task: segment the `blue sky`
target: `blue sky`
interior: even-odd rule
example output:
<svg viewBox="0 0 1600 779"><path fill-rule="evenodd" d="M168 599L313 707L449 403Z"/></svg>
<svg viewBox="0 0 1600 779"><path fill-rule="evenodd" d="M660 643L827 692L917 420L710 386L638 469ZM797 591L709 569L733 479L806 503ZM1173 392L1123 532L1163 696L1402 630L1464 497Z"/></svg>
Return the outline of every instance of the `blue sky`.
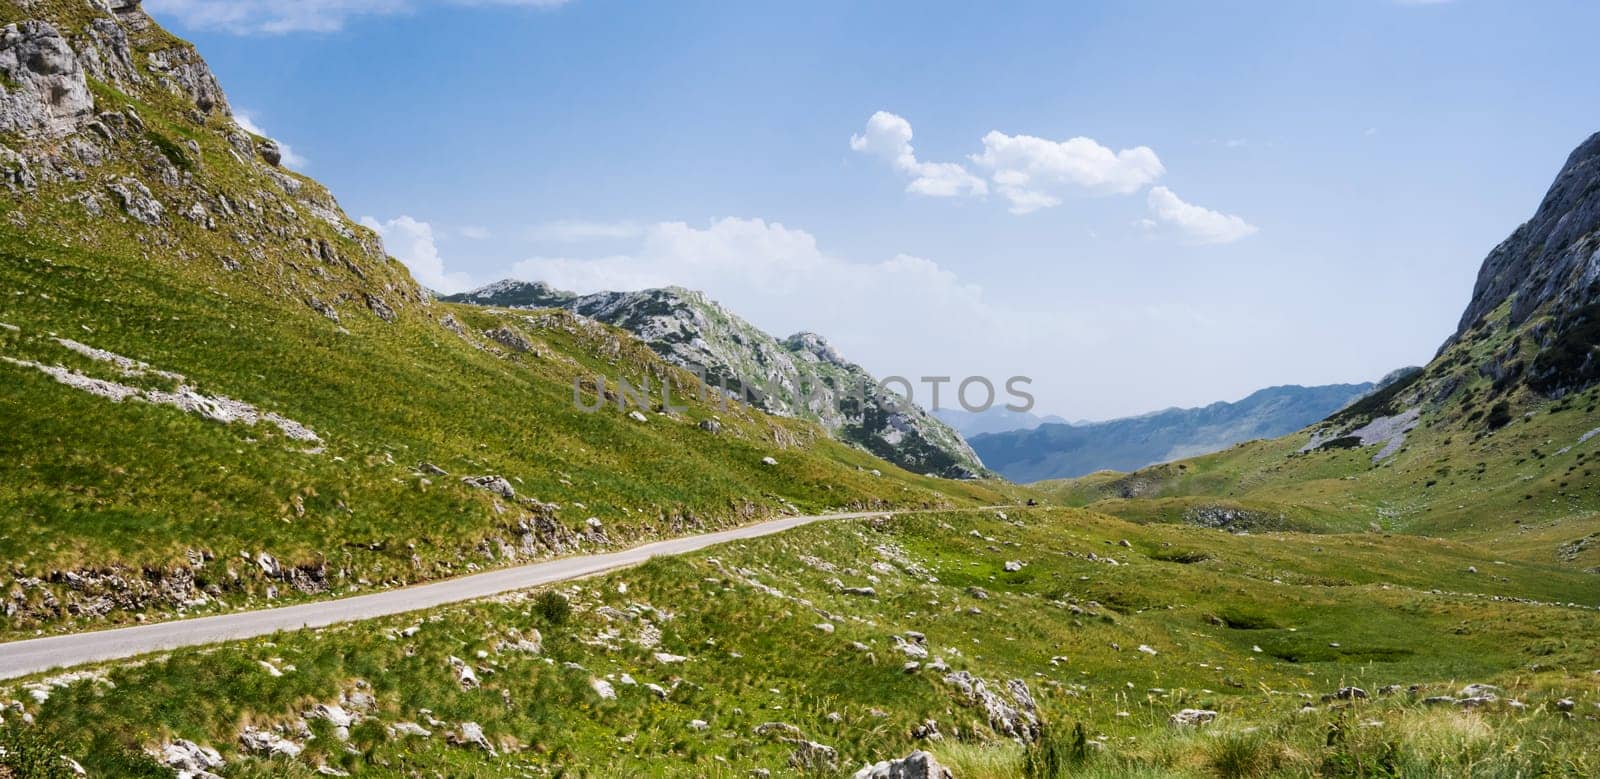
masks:
<svg viewBox="0 0 1600 779"><path fill-rule="evenodd" d="M1600 6L1579 2L1342 0L1338 2L870 3L622 3L605 0L145 0L155 17L198 45L247 119L292 148L298 168L330 185L350 214L367 219L425 283L452 290L512 275L584 290L674 283L703 289L776 335L814 329L878 374L1032 376L1041 413L1096 419L1237 398L1265 385L1362 381L1429 359L1461 315L1483 256L1532 212L1569 151L1600 126L1600 85L1591 63Z"/></svg>

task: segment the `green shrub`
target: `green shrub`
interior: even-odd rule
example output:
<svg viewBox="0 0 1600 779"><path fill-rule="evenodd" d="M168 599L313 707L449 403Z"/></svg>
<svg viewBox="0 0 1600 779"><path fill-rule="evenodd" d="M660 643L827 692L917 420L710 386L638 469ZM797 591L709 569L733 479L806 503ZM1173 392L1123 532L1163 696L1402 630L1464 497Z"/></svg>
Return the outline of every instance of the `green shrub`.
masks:
<svg viewBox="0 0 1600 779"><path fill-rule="evenodd" d="M539 594L535 601L535 609L548 625L555 626L563 624L570 618L572 608L567 596L550 589Z"/></svg>

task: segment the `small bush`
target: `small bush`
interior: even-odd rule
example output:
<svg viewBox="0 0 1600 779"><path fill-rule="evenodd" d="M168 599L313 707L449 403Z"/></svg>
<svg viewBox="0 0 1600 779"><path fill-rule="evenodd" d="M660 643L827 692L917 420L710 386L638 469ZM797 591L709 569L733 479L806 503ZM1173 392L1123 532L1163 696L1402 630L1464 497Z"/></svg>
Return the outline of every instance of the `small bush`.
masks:
<svg viewBox="0 0 1600 779"><path fill-rule="evenodd" d="M572 609L568 598L564 595L555 591L540 592L535 601L535 609L548 625L555 626L563 624L570 618Z"/></svg>

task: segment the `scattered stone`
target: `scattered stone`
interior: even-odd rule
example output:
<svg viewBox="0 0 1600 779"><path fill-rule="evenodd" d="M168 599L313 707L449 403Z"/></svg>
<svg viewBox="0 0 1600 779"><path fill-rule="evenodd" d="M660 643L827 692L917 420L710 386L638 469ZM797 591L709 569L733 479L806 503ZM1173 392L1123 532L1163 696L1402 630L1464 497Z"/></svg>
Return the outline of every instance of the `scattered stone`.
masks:
<svg viewBox="0 0 1600 779"><path fill-rule="evenodd" d="M214 776L210 771L224 767L225 761L216 750L198 745L190 741L179 739L164 745L160 749L158 757L165 765L195 779L209 779Z"/></svg>
<svg viewBox="0 0 1600 779"><path fill-rule="evenodd" d="M877 594L874 587L847 587L840 590L842 594L857 596L862 597L875 598Z"/></svg>
<svg viewBox="0 0 1600 779"><path fill-rule="evenodd" d="M1368 699L1369 695L1367 691L1359 687L1351 686L1341 688L1330 697L1330 699L1347 700L1359 700Z"/></svg>
<svg viewBox="0 0 1600 779"><path fill-rule="evenodd" d="M639 411L635 410L628 413L628 418L639 423L646 423L650 420Z"/></svg>
<svg viewBox="0 0 1600 779"><path fill-rule="evenodd" d="M689 659L688 657L669 653L659 652L653 655L656 662L662 664L677 664L685 662Z"/></svg>
<svg viewBox="0 0 1600 779"><path fill-rule="evenodd" d="M932 754L919 750L902 759L881 762L863 768L854 774L853 779L954 779L952 771L940 764Z"/></svg>
<svg viewBox="0 0 1600 779"><path fill-rule="evenodd" d="M833 747L803 739L793 739L788 742L797 746L787 762L791 768L802 771L834 773L838 771L838 753Z"/></svg>
<svg viewBox="0 0 1600 779"><path fill-rule="evenodd" d="M476 477L463 477L462 482L470 486L485 490L508 500L514 500L516 497L514 488L509 481L499 476L487 475Z"/></svg>
<svg viewBox="0 0 1600 779"><path fill-rule="evenodd" d="M303 749L302 745L269 731L252 727L241 732L239 738L240 744L247 752L274 757L280 756L292 758L298 756Z"/></svg>
<svg viewBox="0 0 1600 779"><path fill-rule="evenodd" d="M450 475L445 470L429 462L422 462L417 465L416 470L422 474L441 477Z"/></svg>
<svg viewBox="0 0 1600 779"><path fill-rule="evenodd" d="M1555 705L1557 710L1561 712L1571 712L1575 710L1576 704L1574 700L1568 698L1557 701Z"/></svg>
<svg viewBox="0 0 1600 779"><path fill-rule="evenodd" d="M463 722L456 731L449 735L450 743L460 746L476 747L494 756L496 751L487 738L481 726L475 722Z"/></svg>
<svg viewBox="0 0 1600 779"><path fill-rule="evenodd" d="M592 688L602 700L615 700L617 696L613 686L608 682L602 679L595 678L591 680L590 684ZM665 697L663 693L662 697Z"/></svg>
<svg viewBox="0 0 1600 779"><path fill-rule="evenodd" d="M1151 656L1155 656L1159 653L1155 649L1147 645L1142 644L1137 647L1137 651Z"/></svg>
<svg viewBox="0 0 1600 779"><path fill-rule="evenodd" d="M449 656L448 661L456 673L458 682L464 690L471 690L479 687L480 683L473 668L464 661L454 656Z"/></svg>
<svg viewBox="0 0 1600 779"><path fill-rule="evenodd" d="M825 623L814 624L814 628L826 634L831 634L835 632L835 626L831 623Z"/></svg>
<svg viewBox="0 0 1600 779"><path fill-rule="evenodd" d="M398 736L421 737L431 737L433 733L415 722L401 722L393 724L388 727L388 731L391 735Z"/></svg>
<svg viewBox="0 0 1600 779"><path fill-rule="evenodd" d="M778 461L774 458L769 456L763 458L761 462L766 466L778 466Z"/></svg>
<svg viewBox="0 0 1600 779"><path fill-rule="evenodd" d="M702 732L709 730L709 725L706 721L698 719L689 721L688 725L689 729Z"/></svg>
<svg viewBox="0 0 1600 779"><path fill-rule="evenodd" d="M1191 709L1185 709L1169 717L1169 722L1176 727L1198 727L1216 721L1219 712L1209 710Z"/></svg>
<svg viewBox="0 0 1600 779"><path fill-rule="evenodd" d="M1492 685L1478 683L1474 683L1465 687L1458 693L1458 697L1464 698L1487 697L1494 700L1499 694L1503 692L1499 687Z"/></svg>
<svg viewBox="0 0 1600 779"><path fill-rule="evenodd" d="M1007 572L1018 572L1024 567L1025 563L1018 561L1008 561L1004 563L1004 570Z"/></svg>
<svg viewBox="0 0 1600 779"><path fill-rule="evenodd" d="M703 431L714 434L720 433L722 429L722 424L718 421L714 419L706 419L698 423L698 428Z"/></svg>

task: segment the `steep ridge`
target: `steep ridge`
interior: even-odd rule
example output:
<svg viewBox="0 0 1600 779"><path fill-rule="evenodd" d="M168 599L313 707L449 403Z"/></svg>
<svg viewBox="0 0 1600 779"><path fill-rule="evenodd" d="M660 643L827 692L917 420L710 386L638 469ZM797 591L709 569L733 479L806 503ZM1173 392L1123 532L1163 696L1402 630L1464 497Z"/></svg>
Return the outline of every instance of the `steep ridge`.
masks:
<svg viewBox="0 0 1600 779"><path fill-rule="evenodd" d="M707 381L769 413L815 421L841 439L914 472L935 474L947 478L970 478L985 473L982 463L960 434L915 404L898 404L863 367L847 360L820 335L801 332L781 341L754 326L700 292L676 288L577 295L557 290L545 283L504 280L479 289L443 298L448 301L519 309L562 308L627 330L648 344L671 363L705 375Z"/></svg>
<svg viewBox="0 0 1600 779"><path fill-rule="evenodd" d="M1103 470L1132 470L1156 463L1214 452L1247 440L1285 435L1321 419L1371 390L1373 384L1349 384L1314 387L1287 386L1262 389L1234 403L1219 402L1202 408L1166 410L1136 417L1079 425L1043 424L1031 429L976 436L971 442L985 463L1013 481L1024 482L1075 477Z"/></svg>
<svg viewBox="0 0 1600 779"><path fill-rule="evenodd" d="M530 559L602 549L786 514L855 507L1006 503L994 485L927 479L830 440L815 424L694 400L672 413L627 411L608 403L589 413L574 402L594 374L689 387L694 379L622 331L564 312L510 312L438 303L315 181L284 169L277 144L240 128L218 83L192 46L169 35L130 0L39 0L0 5L0 427L0 631L7 635L200 613L412 583Z"/></svg>

